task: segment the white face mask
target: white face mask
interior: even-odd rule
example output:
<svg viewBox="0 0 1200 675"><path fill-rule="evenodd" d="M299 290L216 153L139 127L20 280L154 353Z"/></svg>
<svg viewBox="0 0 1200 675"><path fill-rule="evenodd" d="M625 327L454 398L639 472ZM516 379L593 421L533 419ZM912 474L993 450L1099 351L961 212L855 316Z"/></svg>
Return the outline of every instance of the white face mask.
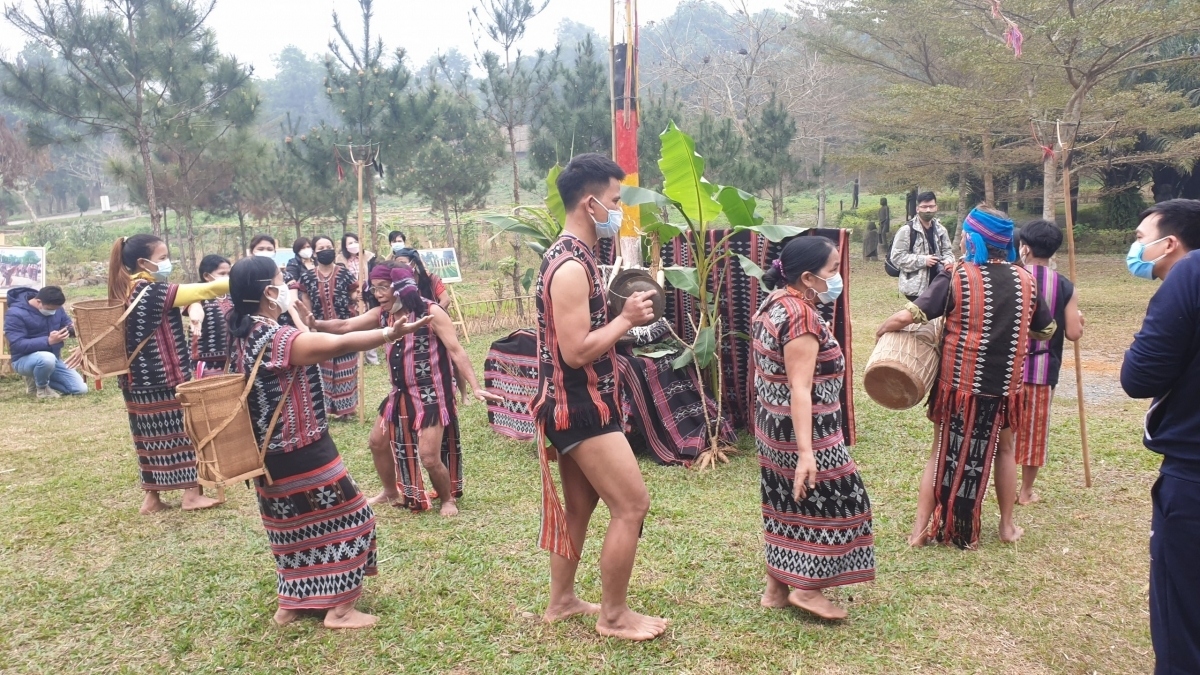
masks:
<svg viewBox="0 0 1200 675"><path fill-rule="evenodd" d="M261 250L257 250L253 252L253 256L261 257L274 258L275 254L273 251Z"/></svg>
<svg viewBox="0 0 1200 675"><path fill-rule="evenodd" d="M313 257L313 250L310 248L305 248L300 251L299 254L300 257L307 260Z"/></svg>
<svg viewBox="0 0 1200 675"><path fill-rule="evenodd" d="M351 242L346 244L346 249L349 254L354 255L358 254L360 251L360 247L358 243Z"/></svg>
<svg viewBox="0 0 1200 675"><path fill-rule="evenodd" d="M287 284L276 285L268 286L268 288L273 288L277 290L278 296L272 301L280 307L281 313L286 313L292 308L292 300Z"/></svg>

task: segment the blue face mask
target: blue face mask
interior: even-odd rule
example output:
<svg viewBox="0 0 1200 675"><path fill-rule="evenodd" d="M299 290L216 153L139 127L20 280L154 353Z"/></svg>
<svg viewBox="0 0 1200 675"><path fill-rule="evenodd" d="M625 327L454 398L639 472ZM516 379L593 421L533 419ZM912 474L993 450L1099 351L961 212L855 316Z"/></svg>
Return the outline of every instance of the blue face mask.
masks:
<svg viewBox="0 0 1200 675"><path fill-rule="evenodd" d="M827 279L823 279L827 285L827 292L818 293L818 300L824 304L831 304L839 298L843 290L843 280L839 273Z"/></svg>
<svg viewBox="0 0 1200 675"><path fill-rule="evenodd" d="M171 259L167 259L152 264L156 264L156 271L152 272L152 275L156 281L163 282L168 280L173 269L173 265Z"/></svg>
<svg viewBox="0 0 1200 675"><path fill-rule="evenodd" d="M619 209L614 210L610 209L606 209L608 213L608 219L603 222L597 222L593 216L593 221L596 227L596 233L599 238L614 238L618 236L623 218L623 212ZM596 203L605 206L597 198Z"/></svg>
<svg viewBox="0 0 1200 675"><path fill-rule="evenodd" d="M40 314L46 317L50 317L56 314L57 310L52 310L43 308L39 308Z"/></svg>
<svg viewBox="0 0 1200 675"><path fill-rule="evenodd" d="M401 241L402 242L396 242L391 244L391 249L394 254L398 254L406 248L406 243Z"/></svg>
<svg viewBox="0 0 1200 675"><path fill-rule="evenodd" d="M1163 237L1150 243L1134 242L1131 246L1127 256L1126 263L1129 270L1135 277L1150 280L1154 278L1153 272L1155 263L1165 257L1166 253L1151 261L1145 261L1142 257L1145 249L1166 239L1168 237Z"/></svg>

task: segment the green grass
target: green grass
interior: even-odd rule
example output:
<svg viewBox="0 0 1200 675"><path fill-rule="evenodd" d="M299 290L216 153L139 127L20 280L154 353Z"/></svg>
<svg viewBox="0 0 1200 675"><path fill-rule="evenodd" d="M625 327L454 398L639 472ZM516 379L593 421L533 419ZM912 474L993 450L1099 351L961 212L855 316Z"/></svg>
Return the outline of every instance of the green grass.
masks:
<svg viewBox="0 0 1200 675"><path fill-rule="evenodd" d="M906 549L918 478L932 434L921 409L890 413L873 404L857 387L859 444L852 449L872 498L877 536L878 580L836 591L852 617L840 627L821 624L792 611L768 611L757 607L763 580L757 465L752 451L706 474L641 462L653 499L631 586L633 607L671 618L668 634L652 644L628 644L601 639L584 618L547 627L536 618L547 602L548 556L536 548L539 482L532 447L493 435L478 404L462 412L467 488L457 520L384 509L378 514L380 575L369 580L360 607L381 616L380 625L366 632L333 633L311 618L281 629L273 626L274 569L251 490L236 486L224 506L205 513L140 516L135 459L116 382L85 398L38 403L25 398L20 380L0 381L0 602L0 672L143 672L728 673L1145 673L1153 663L1146 618L1149 493L1157 462L1139 443L1142 405L1112 393L1114 372L1155 286L1129 278L1117 258L1082 262L1082 304L1089 320L1085 341L1094 488L1084 489L1072 387L1063 386L1053 415L1050 463L1038 481L1044 502L1017 510L1027 536L1015 547L997 542L995 500L986 503L982 549L971 553L946 548ZM879 265L856 265L851 285L857 384L872 345L874 328L902 302ZM379 488L366 447L367 426L334 426L334 436L352 474L369 494ZM584 554L579 581L582 597L599 600L597 554L607 514L599 509ZM385 394L384 370L371 368L365 400L371 406ZM489 338L468 347L476 364L481 364Z"/></svg>

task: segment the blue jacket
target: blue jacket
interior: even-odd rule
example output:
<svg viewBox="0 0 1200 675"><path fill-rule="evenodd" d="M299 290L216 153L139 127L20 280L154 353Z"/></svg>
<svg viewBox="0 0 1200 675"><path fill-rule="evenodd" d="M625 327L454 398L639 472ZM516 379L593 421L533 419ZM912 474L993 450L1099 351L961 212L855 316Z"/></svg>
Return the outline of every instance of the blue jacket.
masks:
<svg viewBox="0 0 1200 675"><path fill-rule="evenodd" d="M60 358L63 343L49 344L48 338L50 333L71 325L71 321L61 307L51 316L44 316L28 302L38 293L36 289L24 287L10 288L7 294L8 308L5 314L4 325L4 335L8 339L12 360L37 352L51 352Z"/></svg>
<svg viewBox="0 0 1200 675"><path fill-rule="evenodd" d="M1147 448L1164 456L1161 473L1200 483L1200 343L1200 249L1190 253L1175 265L1149 303L1143 325L1125 356L1121 372L1121 383L1126 393L1133 398L1154 398L1147 416L1143 441Z"/></svg>

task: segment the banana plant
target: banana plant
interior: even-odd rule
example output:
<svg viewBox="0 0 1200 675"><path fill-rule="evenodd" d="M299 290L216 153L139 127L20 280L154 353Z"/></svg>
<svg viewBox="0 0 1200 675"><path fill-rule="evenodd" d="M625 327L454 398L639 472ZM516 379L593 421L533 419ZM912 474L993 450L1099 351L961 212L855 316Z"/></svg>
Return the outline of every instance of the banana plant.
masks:
<svg viewBox="0 0 1200 675"><path fill-rule="evenodd" d="M622 191L622 201L631 206L641 206L643 232L659 236L663 242L678 238L678 244L689 247L694 267L673 266L664 268L665 279L673 286L695 297L700 308L698 320L693 320L694 340L672 364L678 369L694 364L708 379L718 406L717 419L708 421L710 446L700 458L699 468L714 465L716 460L725 461L731 449L719 447L720 423L723 407L723 392L720 363L717 357L718 345L726 336L719 309L719 297L710 291L707 283L713 272L736 255L745 272L761 277L762 270L749 260L730 251L727 243L736 234L747 231L756 232L774 243L799 234L807 228L764 224L754 196L735 187L715 185L705 178L705 161L695 150L695 142L672 121L661 135L661 156L658 163L664 179L663 193L641 188L626 187ZM665 206L682 216L682 224L662 221L658 215ZM710 246L709 231L725 229L721 238ZM729 225L715 223L723 213Z"/></svg>

